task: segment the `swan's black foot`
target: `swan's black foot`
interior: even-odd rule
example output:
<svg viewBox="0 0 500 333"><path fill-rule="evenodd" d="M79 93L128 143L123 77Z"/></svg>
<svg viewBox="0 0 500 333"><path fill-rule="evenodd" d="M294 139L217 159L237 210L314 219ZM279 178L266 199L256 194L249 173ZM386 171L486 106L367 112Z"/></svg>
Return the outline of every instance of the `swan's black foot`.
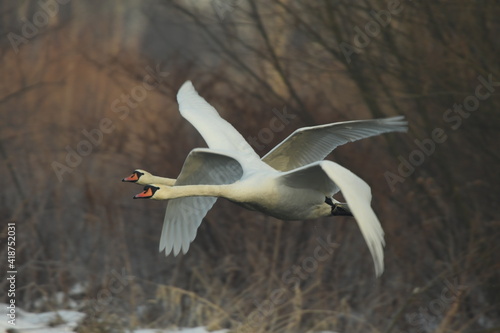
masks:
<svg viewBox="0 0 500 333"><path fill-rule="evenodd" d="M343 203L336 203L338 204L334 204L332 208L332 215L337 216L353 216L347 204Z"/></svg>
<svg viewBox="0 0 500 333"><path fill-rule="evenodd" d="M333 202L332 199L327 197L324 201L332 207L331 214L334 216L353 216L347 204L345 203Z"/></svg>

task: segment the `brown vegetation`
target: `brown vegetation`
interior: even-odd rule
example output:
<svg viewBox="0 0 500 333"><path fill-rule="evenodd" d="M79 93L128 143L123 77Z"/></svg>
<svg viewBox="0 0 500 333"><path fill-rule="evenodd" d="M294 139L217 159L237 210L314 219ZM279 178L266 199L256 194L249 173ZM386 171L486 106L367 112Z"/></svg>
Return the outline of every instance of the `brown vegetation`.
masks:
<svg viewBox="0 0 500 333"><path fill-rule="evenodd" d="M130 327L207 326L250 332L311 332L325 330L348 332L492 332L500 327L499 251L499 153L500 99L499 95L500 7L495 1L385 1L213 0L191 8L183 1L91 1L60 4L58 12L21 43L12 41L11 32L23 37L23 27L41 8L39 3L2 4L0 126L2 246L0 250L2 268L7 249L4 243L7 222L16 221L17 233L18 305L27 310L38 311L70 307L74 300L89 316L79 329L83 332L116 332ZM166 257L157 251L165 203L130 200L140 187L119 182L135 168L144 168L156 174L175 177L190 149L206 145L193 127L179 115L175 97L178 87L187 80L246 137L254 137L284 108L297 117L256 150L261 156L298 127L345 120L405 115L410 123L409 134L390 134L349 144L335 151L333 158L366 180L373 188L373 204L386 233L386 272L376 280L368 250L354 220L346 218L285 222L248 211L221 199L207 215L187 256ZM323 261L314 256L319 241L328 239L336 243ZM400 158L419 162L403 177L398 172ZM455 104L469 103L472 109L476 100L479 104L474 112L450 113ZM67 161L67 146L90 154ZM83 130L93 134L98 143L85 147ZM442 131L431 153L430 142L439 127ZM494 84L487 88L476 90L488 77ZM422 151L415 141L426 142L428 154ZM55 161L69 168L55 173ZM78 294L71 290L77 283L85 288ZM63 300L55 301L56 292L63 292Z"/></svg>

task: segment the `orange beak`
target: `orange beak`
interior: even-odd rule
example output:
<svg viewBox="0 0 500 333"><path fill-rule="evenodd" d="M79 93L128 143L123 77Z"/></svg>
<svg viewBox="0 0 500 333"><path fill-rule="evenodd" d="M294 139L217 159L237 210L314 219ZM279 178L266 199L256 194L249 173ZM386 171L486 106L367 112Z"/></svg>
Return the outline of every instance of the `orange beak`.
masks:
<svg viewBox="0 0 500 333"><path fill-rule="evenodd" d="M150 187L148 187L142 192L138 194L133 197L135 199L147 199L152 197L154 193Z"/></svg>
<svg viewBox="0 0 500 333"><path fill-rule="evenodd" d="M128 177L122 179L122 182L135 182L139 180L139 178L137 174L138 173L134 173L132 174Z"/></svg>

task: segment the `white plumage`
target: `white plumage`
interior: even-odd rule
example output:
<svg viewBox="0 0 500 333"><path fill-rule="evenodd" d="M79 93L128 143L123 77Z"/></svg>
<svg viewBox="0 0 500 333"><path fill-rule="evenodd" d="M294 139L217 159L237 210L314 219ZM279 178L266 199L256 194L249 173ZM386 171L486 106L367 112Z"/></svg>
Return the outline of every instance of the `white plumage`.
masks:
<svg viewBox="0 0 500 333"><path fill-rule="evenodd" d="M191 82L187 81L180 89L177 97L181 115L197 129L210 147L191 150L173 187L169 186L175 180L155 176L156 183L145 187L144 191L134 197L169 200L160 241L160 251L164 250L167 255L172 252L176 255L181 251L186 254L203 218L213 205L218 197L224 197L247 208L258 210L274 217L286 220L312 219L330 215L337 206L346 207L331 197L340 190L344 196L350 211L358 223L373 258L377 277L383 272L383 260L384 232L371 206L371 188L361 179L350 171L334 162L322 160L336 147L346 143L387 132L406 131L407 124L403 117L343 122L298 129L261 159L236 129L218 115L214 108L198 95ZM145 184L147 179L140 176L134 182Z"/></svg>

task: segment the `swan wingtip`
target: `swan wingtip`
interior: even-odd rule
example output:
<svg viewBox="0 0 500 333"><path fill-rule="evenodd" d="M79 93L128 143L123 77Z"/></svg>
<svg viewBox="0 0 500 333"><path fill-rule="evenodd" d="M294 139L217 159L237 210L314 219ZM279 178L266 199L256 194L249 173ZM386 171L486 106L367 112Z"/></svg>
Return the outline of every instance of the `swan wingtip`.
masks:
<svg viewBox="0 0 500 333"><path fill-rule="evenodd" d="M179 89L178 94L182 93L180 92L182 91L189 88L194 88L192 82L193 81L188 80L184 82Z"/></svg>

